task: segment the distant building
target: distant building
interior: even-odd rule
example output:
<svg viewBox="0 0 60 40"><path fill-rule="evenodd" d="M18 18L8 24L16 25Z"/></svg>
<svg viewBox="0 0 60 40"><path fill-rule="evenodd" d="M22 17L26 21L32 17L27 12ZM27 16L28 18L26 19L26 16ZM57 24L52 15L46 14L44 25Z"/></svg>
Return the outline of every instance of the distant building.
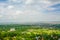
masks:
<svg viewBox="0 0 60 40"><path fill-rule="evenodd" d="M10 31L15 31L15 28L11 28Z"/></svg>

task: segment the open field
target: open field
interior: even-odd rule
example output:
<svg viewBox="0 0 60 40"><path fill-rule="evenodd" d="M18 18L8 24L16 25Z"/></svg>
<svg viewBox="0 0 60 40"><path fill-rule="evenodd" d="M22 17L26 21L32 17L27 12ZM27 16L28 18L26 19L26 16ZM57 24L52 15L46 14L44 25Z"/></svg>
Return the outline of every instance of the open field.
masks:
<svg viewBox="0 0 60 40"><path fill-rule="evenodd" d="M59 28L55 27L47 27L43 26L31 25L0 25L0 40L60 40L60 28L58 27Z"/></svg>

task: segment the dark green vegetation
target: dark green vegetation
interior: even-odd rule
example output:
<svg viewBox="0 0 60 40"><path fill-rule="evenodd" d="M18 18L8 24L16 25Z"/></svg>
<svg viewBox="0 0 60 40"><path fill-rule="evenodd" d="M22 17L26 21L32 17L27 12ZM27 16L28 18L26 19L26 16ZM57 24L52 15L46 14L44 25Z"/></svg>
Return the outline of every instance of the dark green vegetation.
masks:
<svg viewBox="0 0 60 40"><path fill-rule="evenodd" d="M60 24L48 24L36 25L23 25L15 24L11 24L9 25L0 25L0 40L60 40Z"/></svg>

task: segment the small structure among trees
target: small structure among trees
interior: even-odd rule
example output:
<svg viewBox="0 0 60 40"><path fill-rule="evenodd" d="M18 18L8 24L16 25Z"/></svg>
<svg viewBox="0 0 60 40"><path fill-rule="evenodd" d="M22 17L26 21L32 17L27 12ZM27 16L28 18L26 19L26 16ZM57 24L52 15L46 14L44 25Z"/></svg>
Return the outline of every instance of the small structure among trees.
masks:
<svg viewBox="0 0 60 40"><path fill-rule="evenodd" d="M15 31L15 28L11 28L10 31Z"/></svg>

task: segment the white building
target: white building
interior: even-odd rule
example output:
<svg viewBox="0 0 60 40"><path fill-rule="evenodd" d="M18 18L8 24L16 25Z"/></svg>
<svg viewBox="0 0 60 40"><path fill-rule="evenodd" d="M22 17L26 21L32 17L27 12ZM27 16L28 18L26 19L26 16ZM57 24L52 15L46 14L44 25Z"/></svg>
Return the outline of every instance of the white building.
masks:
<svg viewBox="0 0 60 40"><path fill-rule="evenodd" d="M15 28L11 28L10 31L15 31Z"/></svg>

